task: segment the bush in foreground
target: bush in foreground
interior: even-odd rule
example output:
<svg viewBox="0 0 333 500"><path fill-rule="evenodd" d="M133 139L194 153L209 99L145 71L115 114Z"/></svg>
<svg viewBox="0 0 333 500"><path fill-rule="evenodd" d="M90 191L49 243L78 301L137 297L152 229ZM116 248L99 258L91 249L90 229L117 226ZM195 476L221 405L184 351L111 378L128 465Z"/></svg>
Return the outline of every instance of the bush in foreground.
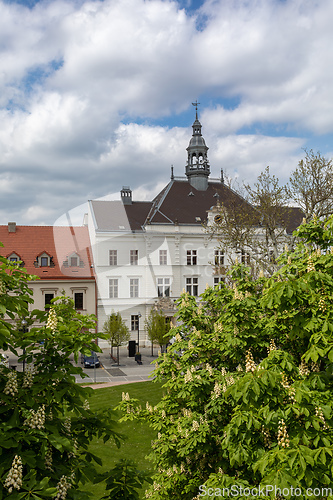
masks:
<svg viewBox="0 0 333 500"><path fill-rule="evenodd" d="M232 285L206 289L198 305L194 297L184 294L179 301L178 319L182 323L172 332L177 340L158 360L155 372L156 379L164 382L165 395L157 406L142 409L125 393L121 407L126 411L124 419L146 419L158 433L151 457L156 467L153 486L146 492L147 499L187 499L229 496L246 499L253 490L253 495L290 497L296 494L299 498L328 497L333 490L332 473L333 461L332 404L333 338L333 218L324 223L316 219L301 226L297 235L299 243L294 252L285 252L280 261L281 267L271 278L253 279L242 265L236 265L231 272Z"/></svg>
<svg viewBox="0 0 333 500"><path fill-rule="evenodd" d="M29 284L30 277L17 265L0 257L0 347L16 354L21 353L20 360L25 362L25 372L18 372L1 365L0 375L0 497L12 500L54 498L58 500L88 498L88 494L79 491L79 483L93 481L97 474L95 465L100 463L100 459L89 452L88 446L94 437L101 437L106 441L111 438L118 446L120 437L116 432L113 412L92 412L89 408L87 398L91 390L81 387L75 383L75 374L82 374L82 369L74 366L69 359L72 355L77 362L80 353L99 349L94 342L95 318L78 314L71 299L62 297L54 301L49 311L34 311L28 314L27 303L32 302ZM24 333L17 329L14 320L23 317L31 324L40 324ZM42 339L44 345L38 346Z"/></svg>

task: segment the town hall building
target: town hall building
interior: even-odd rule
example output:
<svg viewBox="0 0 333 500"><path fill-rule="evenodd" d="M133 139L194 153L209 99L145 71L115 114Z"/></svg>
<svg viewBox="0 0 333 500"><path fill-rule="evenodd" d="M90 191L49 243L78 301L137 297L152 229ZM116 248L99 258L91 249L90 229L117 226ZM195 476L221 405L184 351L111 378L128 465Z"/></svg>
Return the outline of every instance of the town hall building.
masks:
<svg viewBox="0 0 333 500"><path fill-rule="evenodd" d="M210 167L207 154L208 148L202 135L202 127L196 111L196 117L192 126L193 132L187 150L187 160L184 178L175 177L172 169L170 181L160 193L151 201L134 201L129 186L121 188L121 201L105 201L95 200L89 201L88 226L97 281L98 296L97 301L99 331L101 331L108 316L113 312L120 312L128 327L133 333L133 341L139 338L140 346L148 343L145 332L145 320L152 308L157 306L163 310L166 316L172 317L175 312L175 302L184 290L196 297L202 293L207 285L213 286L223 279L226 271L227 257L216 240L212 239L203 227L216 217L216 208L220 203L227 207L229 203L248 203L223 183L223 171L219 180L210 178Z"/></svg>

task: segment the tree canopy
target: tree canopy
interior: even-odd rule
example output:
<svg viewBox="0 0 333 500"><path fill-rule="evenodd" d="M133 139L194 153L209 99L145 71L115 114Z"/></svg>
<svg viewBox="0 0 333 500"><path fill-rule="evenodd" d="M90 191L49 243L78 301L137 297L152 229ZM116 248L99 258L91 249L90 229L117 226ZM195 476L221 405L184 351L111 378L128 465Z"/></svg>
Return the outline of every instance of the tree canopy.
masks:
<svg viewBox="0 0 333 500"><path fill-rule="evenodd" d="M314 491L322 498L328 498L333 492L332 470L333 464L332 400L333 346L333 217L325 222L315 218L307 224L301 224L297 234L298 243L294 250L282 253L279 270L269 278L256 278L241 264L234 265L230 275L231 285L205 289L198 304L191 295L183 294L178 305L178 326L171 331L177 340L157 361L154 376L164 383L165 396L157 406L141 409L135 400L127 397L122 403L126 419L146 419L158 433L151 456L156 468L153 485L146 493L146 498L185 500L223 496L247 497L251 494L274 498L294 496L309 498ZM229 488L229 495L222 495L223 488ZM238 490L230 494L232 486Z"/></svg>
<svg viewBox="0 0 333 500"><path fill-rule="evenodd" d="M218 211L220 215L213 224L206 226L207 233L219 239L221 248L231 248L248 257L244 260L251 262L252 272L257 274L262 269L271 275L277 268L277 258L283 251L286 244L293 247L294 241L293 231L301 222L304 217L308 222L315 215L319 218L324 218L333 214L333 168L332 161L322 157L320 153L314 154L312 150L305 151L305 159L300 160L297 168L293 171L287 184L283 185L276 176L272 175L268 166L260 175L253 186L245 184L239 189L232 187L245 202L239 203L236 198L227 206L221 205Z"/></svg>
<svg viewBox="0 0 333 500"><path fill-rule="evenodd" d="M3 365L0 369L0 497L12 500L53 498L58 499L84 499L90 497L78 486L99 476L96 467L101 461L89 449L89 445L96 436L106 441L111 438L118 446L121 438L115 429L115 418L112 410L102 413L90 410L88 400L91 389L81 387L75 380L75 374L84 377L83 370L69 361L72 355L77 363L80 352L88 354L92 350L101 351L95 342L96 317L78 314L71 299L61 296L53 300L49 310L28 312L27 303L32 302L29 284L30 278L19 265L0 256L0 349L9 349L25 363L25 371L14 371ZM24 318L31 324L37 325L24 332L17 330L17 318Z"/></svg>
<svg viewBox="0 0 333 500"><path fill-rule="evenodd" d="M105 322L103 326L103 332L107 335L112 347L115 346L120 346L124 342L129 340L131 335L127 326L121 316L120 312L114 312L114 310Z"/></svg>
<svg viewBox="0 0 333 500"><path fill-rule="evenodd" d="M170 336L168 333L170 330L170 322L168 322L166 316L161 310L153 308L150 313L145 323L149 339L153 343L158 343L161 348L169 342Z"/></svg>

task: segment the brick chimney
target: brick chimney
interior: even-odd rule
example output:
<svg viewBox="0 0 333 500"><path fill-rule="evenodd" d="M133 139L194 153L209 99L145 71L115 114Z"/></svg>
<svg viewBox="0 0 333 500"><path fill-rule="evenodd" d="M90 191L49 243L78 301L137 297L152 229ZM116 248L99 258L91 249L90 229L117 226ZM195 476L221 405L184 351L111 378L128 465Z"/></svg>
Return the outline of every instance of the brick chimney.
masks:
<svg viewBox="0 0 333 500"><path fill-rule="evenodd" d="M132 192L130 188L131 187L125 186L124 185L121 191L121 200L122 200L124 205L131 205L132 203Z"/></svg>
<svg viewBox="0 0 333 500"><path fill-rule="evenodd" d="M8 222L8 232L11 233L15 233L16 231L16 222Z"/></svg>

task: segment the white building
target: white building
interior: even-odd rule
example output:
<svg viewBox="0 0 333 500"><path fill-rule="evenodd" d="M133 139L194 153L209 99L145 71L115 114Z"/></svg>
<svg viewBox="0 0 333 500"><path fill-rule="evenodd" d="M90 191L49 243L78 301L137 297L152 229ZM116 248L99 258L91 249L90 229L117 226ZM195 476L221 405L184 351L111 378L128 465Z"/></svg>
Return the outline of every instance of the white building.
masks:
<svg viewBox="0 0 333 500"><path fill-rule="evenodd" d="M218 283L225 273L224 265L226 257L218 247L217 242L211 240L204 230L203 225L209 218L213 218L217 202L222 202L226 207L230 202L246 203L224 184L222 172L221 179L209 179L210 169L207 154L208 148L201 133L201 125L196 112L196 118L193 124L193 132L187 151L186 178L175 178L172 173L170 181L152 202L133 201L130 187L124 187L121 191L121 201L89 201L88 224L97 280L99 332L103 329L103 324L112 311L119 311L133 333L133 339L137 340L138 319L140 328L140 345L147 344L144 321L154 304L159 303L168 317L174 315L174 302L181 294L184 289L193 295L198 296L203 292L206 286Z"/></svg>

